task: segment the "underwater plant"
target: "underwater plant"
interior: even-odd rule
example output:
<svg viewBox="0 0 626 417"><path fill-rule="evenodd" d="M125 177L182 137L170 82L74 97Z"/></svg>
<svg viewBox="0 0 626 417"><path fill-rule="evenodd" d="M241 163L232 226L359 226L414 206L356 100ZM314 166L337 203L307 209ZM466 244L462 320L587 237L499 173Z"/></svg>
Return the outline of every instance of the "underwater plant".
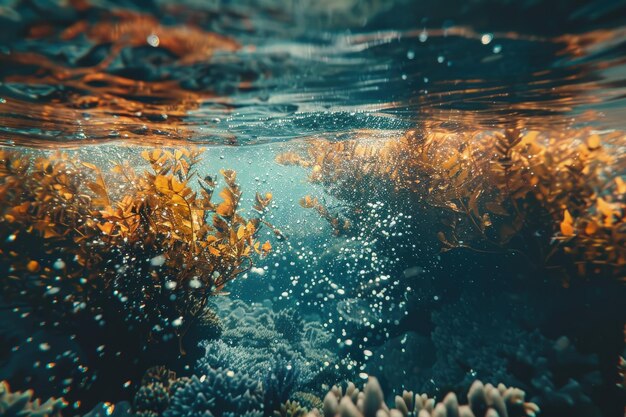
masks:
<svg viewBox="0 0 626 417"><path fill-rule="evenodd" d="M310 171L309 181L323 184L328 192L344 205L338 210L329 209L317 198L306 196L301 200L302 207L316 209L331 225L335 234L354 233L368 227L367 205L381 200L389 202L389 210L399 211L408 206L424 208L423 213L438 212L437 218L428 221L416 215L415 226L421 220L424 236L432 235L431 222L441 224L436 233L442 251L461 248L486 253L515 252L528 258L532 263L560 271L565 278L573 275L626 277L626 241L624 234L626 219L626 187L621 176L626 166L623 155L613 152L623 141L623 133L617 131L600 134L587 129L552 131L527 130L522 127L498 131L446 131L430 126L406 132L400 138L372 138L370 132L356 132L355 138L337 142L319 138L307 141L302 152L290 151L276 156L279 164L302 166Z"/></svg>
<svg viewBox="0 0 626 417"><path fill-rule="evenodd" d="M33 393L31 389L25 392L11 392L7 381L0 381L0 415L4 417L61 417L61 410L67 406L63 399L59 399L51 398L42 403L39 399L33 399Z"/></svg>
<svg viewBox="0 0 626 417"><path fill-rule="evenodd" d="M201 156L201 149L155 150L140 154L149 167L144 172L137 172L124 162L114 166L111 173L104 174L97 166L63 154L56 154L34 158L30 154L1 150L0 155L0 200L2 204L0 223L0 239L5 243L0 250L1 286L5 300L10 303L25 305L44 321L58 322L93 354L97 363L108 355L115 361L124 356L137 367L137 357L151 345L178 339L179 352L184 353L183 337L201 317L207 316L206 305L210 297L220 294L227 283L252 267L254 255L264 256L272 249L269 242L261 243L256 240L262 217L271 201L271 194L257 195L254 210L258 217L247 219L238 214L242 192L237 184L235 171L221 171L226 186L219 192L222 202L214 203L212 199L216 183L210 176L202 176L195 170ZM117 335L112 339L107 332Z"/></svg>

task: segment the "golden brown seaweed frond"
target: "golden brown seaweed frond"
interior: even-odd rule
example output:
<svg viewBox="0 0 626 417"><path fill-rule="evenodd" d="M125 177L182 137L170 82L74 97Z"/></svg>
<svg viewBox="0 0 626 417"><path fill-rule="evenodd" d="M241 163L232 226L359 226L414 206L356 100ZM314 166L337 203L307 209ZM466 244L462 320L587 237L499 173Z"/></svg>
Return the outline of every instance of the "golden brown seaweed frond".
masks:
<svg viewBox="0 0 626 417"><path fill-rule="evenodd" d="M272 244L259 242L256 238L262 217L245 219L240 213L241 192L234 171L221 171L225 184L219 193L220 201L213 201L213 191L218 184L209 176L201 176L196 169L202 155L199 149L154 150L141 153L149 168L142 172L136 171L126 163L117 164L110 173L104 173L96 166L62 154L36 158L24 153L0 150L0 239L6 243L0 250L2 295L13 301L26 301L36 309L45 310L56 316L79 314L84 310L93 315L108 311L141 327L148 339L168 333L182 337L204 309L208 297L219 294L227 283L252 266L254 254L267 255ZM272 200L271 193L258 198L256 206L261 217Z"/></svg>
<svg viewBox="0 0 626 417"><path fill-rule="evenodd" d="M328 221L333 230L334 234L338 236L346 234L350 231L351 225L350 221L346 218L342 218L339 214L332 214L327 207L318 201L318 199L307 195L300 200L299 203L303 208L311 208L316 210L322 218Z"/></svg>
<svg viewBox="0 0 626 417"><path fill-rule="evenodd" d="M397 207L437 208L441 225L435 232L444 250L459 248L491 252L515 250L549 267L572 266L580 275L611 274L623 278L626 274L626 204L624 179L620 176L626 168L626 162L618 151L625 141L624 133L615 132L599 134L588 129L553 131L541 131L514 128L492 132L466 130L458 132L435 129L412 130L397 138L375 140L370 137L334 142L317 138L308 141L305 153L291 152L277 156L278 163L298 165L309 170L309 181L323 184L331 195L348 204L349 209L333 215L314 198L306 197L303 206L317 210L337 231L335 219L340 214L358 223L363 206L383 198Z"/></svg>

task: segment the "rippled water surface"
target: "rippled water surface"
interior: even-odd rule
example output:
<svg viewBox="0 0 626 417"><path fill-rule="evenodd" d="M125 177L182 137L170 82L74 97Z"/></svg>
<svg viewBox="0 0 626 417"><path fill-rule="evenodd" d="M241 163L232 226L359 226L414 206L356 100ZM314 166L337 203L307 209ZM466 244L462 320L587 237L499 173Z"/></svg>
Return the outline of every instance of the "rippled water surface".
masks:
<svg viewBox="0 0 626 417"><path fill-rule="evenodd" d="M275 417L609 417L625 415L626 399L626 3L612 0L319 0L0 0L0 382L0 416Z"/></svg>
<svg viewBox="0 0 626 417"><path fill-rule="evenodd" d="M327 132L346 133L353 129L403 130L426 120L462 124L504 125L514 117L528 117L533 124L602 121L609 127L619 127L624 105L624 49L623 6L600 1L586 5L566 2L556 3L548 19L547 6L530 2L517 5L493 2L428 6L413 2L277 2L162 2L119 5L102 2L52 2L7 2L0 15L4 23L1 72L2 138L6 143L97 142L108 140L130 140L141 142L185 140L221 144L240 144L270 142Z"/></svg>

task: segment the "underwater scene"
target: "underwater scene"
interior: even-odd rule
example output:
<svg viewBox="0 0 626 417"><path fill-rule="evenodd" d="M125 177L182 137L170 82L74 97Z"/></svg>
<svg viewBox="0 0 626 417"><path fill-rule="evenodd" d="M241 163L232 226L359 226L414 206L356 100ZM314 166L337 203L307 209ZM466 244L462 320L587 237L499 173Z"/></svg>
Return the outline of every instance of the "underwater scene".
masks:
<svg viewBox="0 0 626 417"><path fill-rule="evenodd" d="M0 0L0 417L624 417L626 409L626 2L611 0Z"/></svg>

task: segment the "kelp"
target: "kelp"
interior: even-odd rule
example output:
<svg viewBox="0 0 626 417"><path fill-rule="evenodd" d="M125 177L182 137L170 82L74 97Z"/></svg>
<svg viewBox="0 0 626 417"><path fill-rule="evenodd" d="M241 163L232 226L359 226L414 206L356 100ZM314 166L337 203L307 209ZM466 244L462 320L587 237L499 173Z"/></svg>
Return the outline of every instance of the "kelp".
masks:
<svg viewBox="0 0 626 417"><path fill-rule="evenodd" d="M395 138L374 138L370 132L357 132L354 139L335 142L321 138L310 139L302 152L288 152L277 156L277 163L301 166L309 170L309 181L323 184L331 195L343 203L344 207L334 213L311 196L304 197L300 205L316 210L330 222L335 233L350 233L350 227L337 227L353 223L352 232L363 229L368 220L363 208L383 197L393 208L416 207L421 213L413 213L417 219L429 212L437 212L439 225L435 231L443 251L462 248L487 253L516 252L545 267L558 270L567 278L572 275L589 275L626 277L626 187L622 176L626 165L621 148L624 144L624 134L620 132L599 133L586 129L551 131L528 130L520 126L500 131L449 131L426 125Z"/></svg>
<svg viewBox="0 0 626 417"><path fill-rule="evenodd" d="M220 171L224 184L216 201L217 179L199 174L197 166L201 158L201 149L153 149L140 153L148 168L140 171L125 161L115 165L110 172L104 172L95 165L61 153L35 157L30 154L6 150L0 151L0 239L3 243L0 252L2 297L10 304L25 306L43 319L58 323L69 334L76 334L78 342L91 346L101 341L104 351L116 356L116 348L132 357L148 347L177 338L180 351L184 354L183 337L205 312L208 298L222 293L226 284L252 267L255 256L265 256L271 249L271 243L257 241L262 218L272 201L271 194L257 194L254 206L255 217L246 218L240 214L242 193L233 170Z"/></svg>

